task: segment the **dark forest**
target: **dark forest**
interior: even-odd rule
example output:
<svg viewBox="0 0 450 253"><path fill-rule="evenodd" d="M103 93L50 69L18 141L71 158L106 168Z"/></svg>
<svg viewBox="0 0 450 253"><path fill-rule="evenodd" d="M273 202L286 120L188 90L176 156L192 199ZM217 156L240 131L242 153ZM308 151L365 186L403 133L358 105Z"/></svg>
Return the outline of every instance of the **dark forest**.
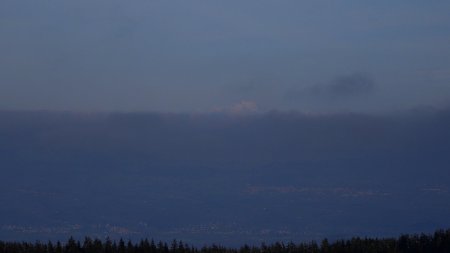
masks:
<svg viewBox="0 0 450 253"><path fill-rule="evenodd" d="M208 246L196 247L187 244L180 240L174 240L170 243L145 239L141 240L137 243L121 239L118 241L94 239L87 237L83 241L76 240L71 236L67 242L48 242L44 243L38 241L34 243L24 242L6 242L0 241L0 253L286 253L379 253L431 253L435 252L437 253L450 252L450 229L446 230L438 230L432 234L424 234L402 235L397 238L366 238L354 237L350 239L342 240L337 240L333 242L324 239L320 242L313 241L301 243L287 242L277 242L267 245L263 243L259 246L243 245L238 248L226 247L214 244Z"/></svg>

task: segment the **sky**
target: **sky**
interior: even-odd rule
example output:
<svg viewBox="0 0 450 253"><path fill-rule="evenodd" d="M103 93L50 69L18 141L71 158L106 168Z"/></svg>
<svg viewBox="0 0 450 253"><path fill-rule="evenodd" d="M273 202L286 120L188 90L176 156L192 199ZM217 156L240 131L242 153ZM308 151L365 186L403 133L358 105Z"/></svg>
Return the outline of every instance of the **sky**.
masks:
<svg viewBox="0 0 450 253"><path fill-rule="evenodd" d="M0 109L9 110L106 111L137 111L198 113L242 110L263 112L275 110L314 113L354 112L375 113L426 107L447 108L450 100L450 21L448 1L409 1L405 2L379 1L269 1L265 0L231 1L85 1L59 1L5 0L0 3L0 93Z"/></svg>

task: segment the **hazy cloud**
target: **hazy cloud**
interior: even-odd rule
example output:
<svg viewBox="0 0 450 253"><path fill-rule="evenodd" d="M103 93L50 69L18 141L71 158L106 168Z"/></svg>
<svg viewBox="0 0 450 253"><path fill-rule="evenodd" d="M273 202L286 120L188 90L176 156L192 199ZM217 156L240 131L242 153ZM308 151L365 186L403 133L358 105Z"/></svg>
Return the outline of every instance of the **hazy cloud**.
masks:
<svg viewBox="0 0 450 253"><path fill-rule="evenodd" d="M352 75L342 76L337 78L327 87L327 91L332 94L338 96L351 96L363 94L367 94L373 91L375 86L374 82L368 75L362 74L354 74Z"/></svg>
<svg viewBox="0 0 450 253"><path fill-rule="evenodd" d="M259 109L255 101L246 101L244 100L227 107L216 107L211 110L211 112L218 113L224 113L234 115L242 115L258 113Z"/></svg>
<svg viewBox="0 0 450 253"><path fill-rule="evenodd" d="M353 74L337 76L329 81L308 86L299 84L297 86L293 86L284 93L285 100L294 105L299 107L303 107L303 111L308 112L350 112L366 112L376 108L381 109L377 102L378 98L377 85L373 79L368 74L360 73L353 73Z"/></svg>
<svg viewBox="0 0 450 253"><path fill-rule="evenodd" d="M375 88L375 82L371 77L366 74L360 73L353 73L355 74L340 76L338 77L328 83L324 85L316 85L308 88L308 93L314 95L325 96L335 98L345 98L359 96L363 95L367 95L373 92Z"/></svg>

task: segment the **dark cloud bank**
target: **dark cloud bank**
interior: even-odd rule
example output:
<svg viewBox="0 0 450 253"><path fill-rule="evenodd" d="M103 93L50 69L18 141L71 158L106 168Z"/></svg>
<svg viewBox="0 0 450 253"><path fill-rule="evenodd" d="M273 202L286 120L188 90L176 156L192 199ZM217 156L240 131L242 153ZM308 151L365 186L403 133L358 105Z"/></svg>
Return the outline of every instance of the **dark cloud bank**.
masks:
<svg viewBox="0 0 450 253"><path fill-rule="evenodd" d="M303 99L306 97L312 97L315 99L325 99L330 100L351 99L370 96L376 91L376 84L372 77L365 73L355 73L351 74L338 76L324 84L318 84L299 89L292 89L284 95L286 98L291 100L298 99Z"/></svg>
<svg viewBox="0 0 450 253"><path fill-rule="evenodd" d="M233 116L224 114L162 114L140 113L116 114L87 114L44 112L0 112L0 158L2 181L0 188L0 238L20 240L51 239L65 239L68 235L110 237L168 239L177 238L194 243L217 242L232 245L244 242L257 243L263 240L300 240L343 237L356 235L385 236L406 232L432 231L436 228L450 226L449 210L450 166L450 110L420 110L381 116L350 114L311 115L275 112L263 114Z"/></svg>
<svg viewBox="0 0 450 253"><path fill-rule="evenodd" d="M337 96L350 96L367 94L373 92L375 87L375 82L367 74L359 73L355 73L355 74L337 77L331 83L326 86L322 88L321 92L329 93L330 95Z"/></svg>

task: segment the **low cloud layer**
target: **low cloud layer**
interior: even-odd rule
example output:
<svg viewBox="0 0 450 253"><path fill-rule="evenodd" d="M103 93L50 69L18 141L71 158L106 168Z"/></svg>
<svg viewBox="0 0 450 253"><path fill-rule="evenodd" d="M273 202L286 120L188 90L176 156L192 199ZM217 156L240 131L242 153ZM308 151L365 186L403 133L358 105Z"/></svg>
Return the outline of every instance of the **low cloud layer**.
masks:
<svg viewBox="0 0 450 253"><path fill-rule="evenodd" d="M380 116L357 114L309 114L276 112L268 113L253 113L258 109L253 102L243 101L222 111L209 114L107 113L103 114L32 112L1 112L0 137L1 157L5 170L21 169L16 163L43 163L42 168L56 166L60 163L72 166L99 166L103 169L110 165L119 168L132 160L135 167L153 163L187 165L193 168L200 164L207 166L228 167L229 171L263 167L276 161L296 164L307 163L325 164L332 161L343 164L352 161L368 167L360 168L361 172L372 174L392 169L382 166L377 169L368 169L376 162L383 164L390 159L407 164L394 168L399 171L416 169L421 173L427 173L417 165L433 161L431 170L446 165L447 157L443 155L450 142L447 128L450 123L449 110L419 110ZM353 166L339 168L353 170L358 168ZM423 159L420 163L413 163Z"/></svg>

